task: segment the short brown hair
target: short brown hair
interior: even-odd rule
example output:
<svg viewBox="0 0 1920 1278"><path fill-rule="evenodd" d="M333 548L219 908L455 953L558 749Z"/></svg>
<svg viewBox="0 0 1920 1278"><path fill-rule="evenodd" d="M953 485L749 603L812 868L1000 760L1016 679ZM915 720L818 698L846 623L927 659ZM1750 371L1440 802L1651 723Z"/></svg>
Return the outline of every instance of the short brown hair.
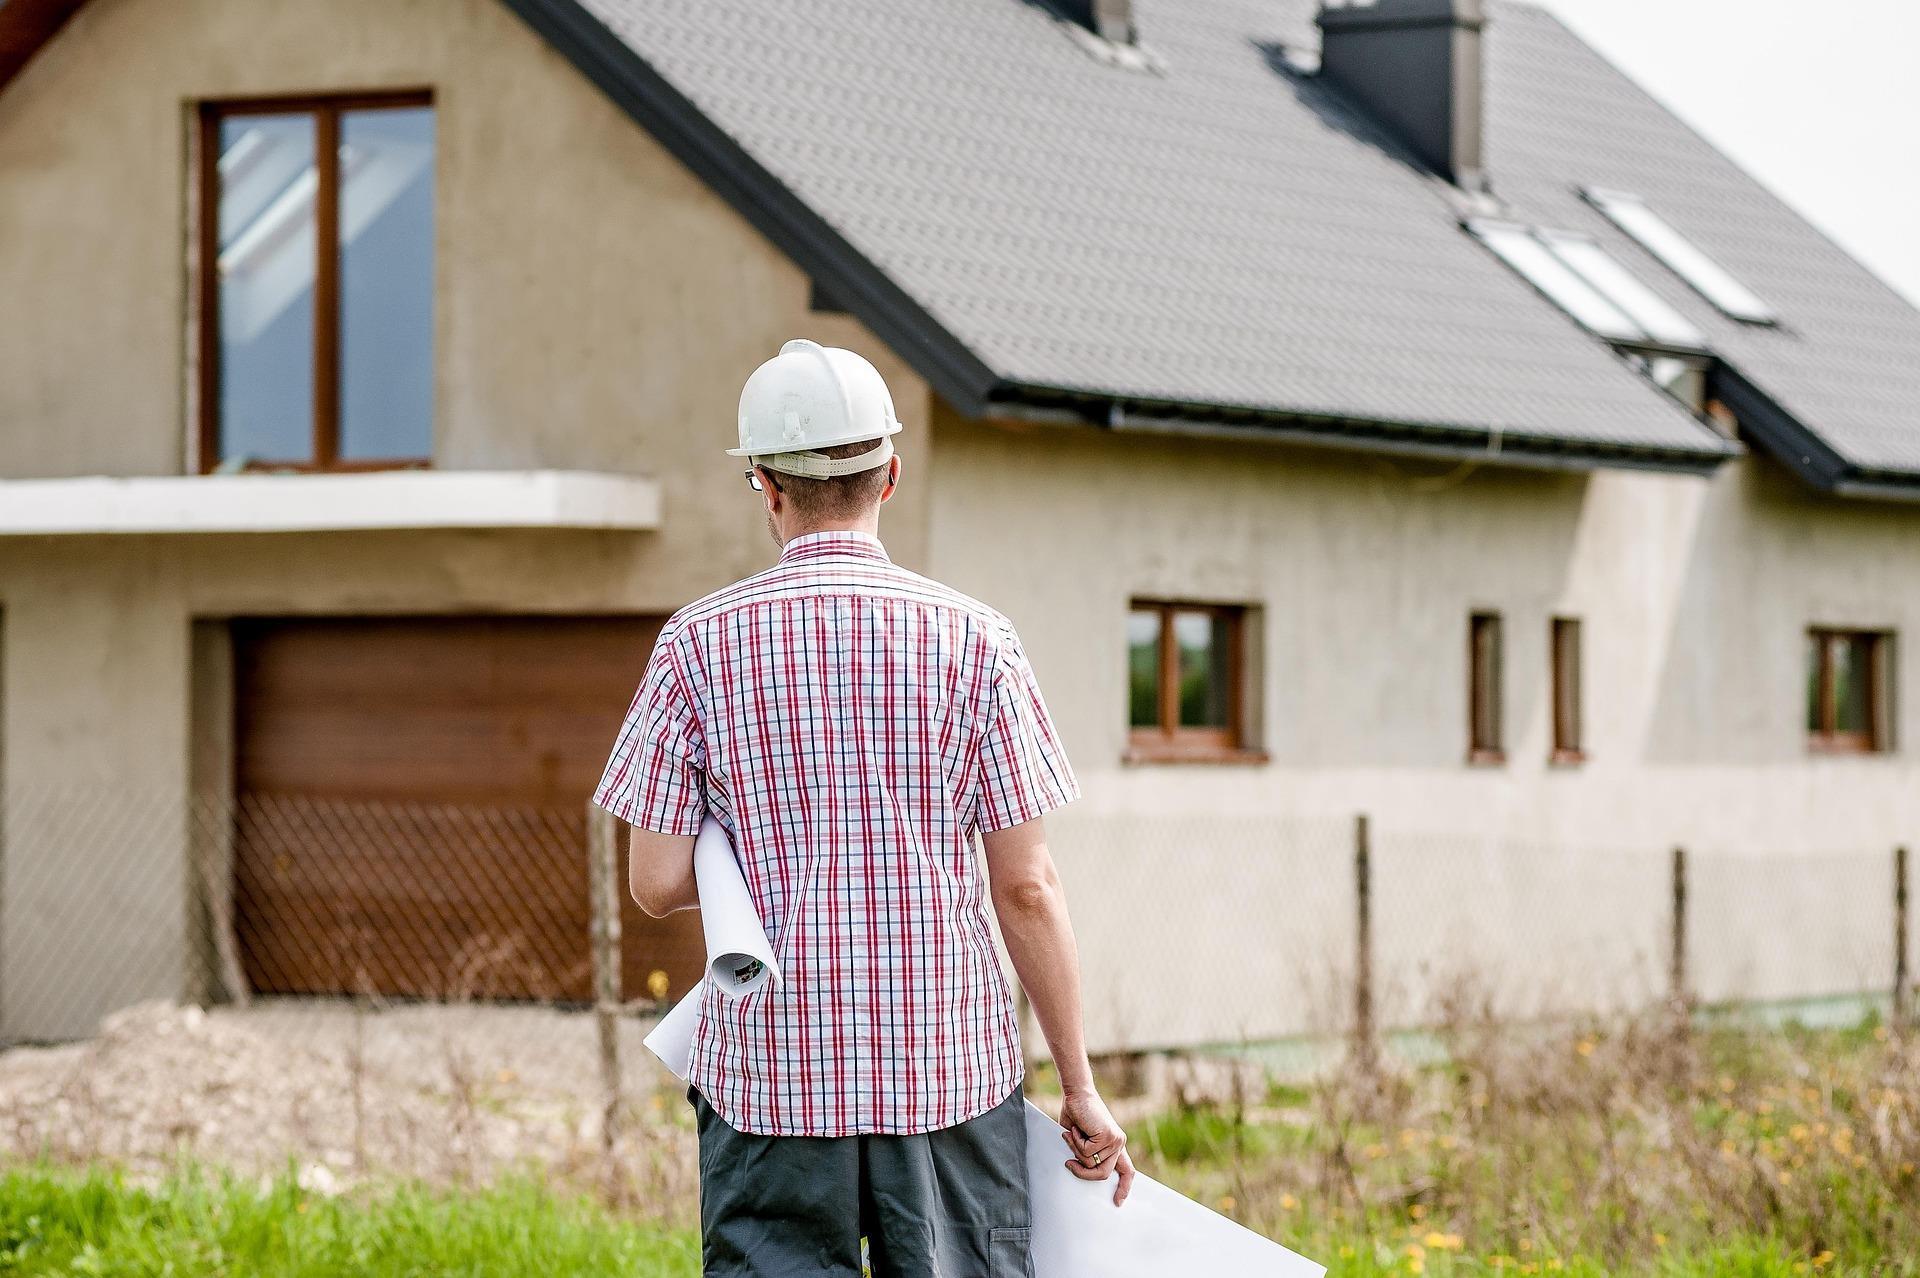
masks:
<svg viewBox="0 0 1920 1278"><path fill-rule="evenodd" d="M792 504L797 514L807 520L845 520L855 518L878 504L891 467L883 465L862 472L825 479L808 478L774 470L780 490ZM881 441L861 441L815 450L825 457L839 459L858 456L882 446Z"/></svg>

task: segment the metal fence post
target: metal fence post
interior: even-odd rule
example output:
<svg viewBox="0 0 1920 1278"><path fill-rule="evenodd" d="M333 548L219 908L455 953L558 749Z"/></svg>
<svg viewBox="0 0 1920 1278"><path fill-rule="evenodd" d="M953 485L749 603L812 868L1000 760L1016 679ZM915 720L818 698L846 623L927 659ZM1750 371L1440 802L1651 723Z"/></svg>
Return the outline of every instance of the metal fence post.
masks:
<svg viewBox="0 0 1920 1278"><path fill-rule="evenodd" d="M1894 849L1894 949L1895 963L1893 983L1891 1020L1894 1028L1903 1032L1908 1028L1910 1015L1909 960L1908 948L1909 924L1909 867L1908 848L1903 844Z"/></svg>
<svg viewBox="0 0 1920 1278"><path fill-rule="evenodd" d="M1691 1000L1688 985L1688 889L1687 852L1682 846L1672 849L1671 876L1671 917L1669 999L1676 1014L1684 1017L1689 1009Z"/></svg>
<svg viewBox="0 0 1920 1278"><path fill-rule="evenodd" d="M1376 1028L1374 1023L1370 845L1369 819L1366 814L1359 814L1355 819L1354 879L1356 912L1353 1043L1354 1062L1360 1070L1371 1072L1377 1064Z"/></svg>
<svg viewBox="0 0 1920 1278"><path fill-rule="evenodd" d="M618 1041L618 1020L621 1004L621 923L617 821L612 815L589 802L587 809L587 842L591 906L591 930L596 1017L604 1104L602 1130L604 1169L610 1192L617 1184L615 1153L622 1099Z"/></svg>

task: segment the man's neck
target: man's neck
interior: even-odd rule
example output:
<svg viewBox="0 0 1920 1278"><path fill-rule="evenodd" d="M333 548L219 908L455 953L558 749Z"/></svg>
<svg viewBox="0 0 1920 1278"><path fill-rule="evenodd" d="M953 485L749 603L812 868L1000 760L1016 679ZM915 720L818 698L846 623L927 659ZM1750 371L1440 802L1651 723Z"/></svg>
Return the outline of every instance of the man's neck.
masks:
<svg viewBox="0 0 1920 1278"><path fill-rule="evenodd" d="M857 533L878 539L878 519L870 518L848 521L810 523L785 530L779 543L782 547L801 537L818 533Z"/></svg>

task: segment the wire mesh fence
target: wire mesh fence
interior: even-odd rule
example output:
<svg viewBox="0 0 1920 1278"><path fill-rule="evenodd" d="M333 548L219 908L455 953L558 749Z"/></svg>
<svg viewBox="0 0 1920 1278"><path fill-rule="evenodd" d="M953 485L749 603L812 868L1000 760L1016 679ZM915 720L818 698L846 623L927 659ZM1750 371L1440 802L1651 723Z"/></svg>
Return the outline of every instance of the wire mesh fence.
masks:
<svg viewBox="0 0 1920 1278"><path fill-rule="evenodd" d="M638 1045L648 1015L689 988L702 967L697 915L647 921L624 897L612 824L581 805L499 807L372 802L290 794L192 800L108 789L14 790L0 829L0 1042L74 1044L0 1054L0 1128L16 1146L100 1143L166 1150L184 1139L320 1150L325 1168L485 1169L533 1152L551 1165L621 1165L671 1179L680 1140L666 1079ZM1696 1004L1830 999L1854 1009L1903 1007L1894 994L1919 930L1902 905L1896 848L1604 848L1439 833L1349 818L1127 816L1065 810L1048 827L1079 928L1090 1044L1099 1054L1232 1052L1302 1042L1348 1046L1436 1020L1463 988L1511 1019L1610 1013L1681 999ZM230 1114L236 1069L283 1083L256 1114Z"/></svg>

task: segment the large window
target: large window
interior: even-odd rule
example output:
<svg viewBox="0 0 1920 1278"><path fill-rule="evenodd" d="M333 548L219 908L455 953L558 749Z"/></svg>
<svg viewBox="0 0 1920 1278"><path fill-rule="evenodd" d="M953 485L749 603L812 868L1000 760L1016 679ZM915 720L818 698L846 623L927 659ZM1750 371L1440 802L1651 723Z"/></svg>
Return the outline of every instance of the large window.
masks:
<svg viewBox="0 0 1920 1278"><path fill-rule="evenodd" d="M1503 676L1502 628L1500 614L1492 612L1476 612L1470 615L1468 641L1469 675L1468 683L1469 761L1480 764L1504 763L1502 682Z"/></svg>
<svg viewBox="0 0 1920 1278"><path fill-rule="evenodd" d="M1244 718L1245 642L1244 608L1177 603L1135 602L1128 619L1129 707L1130 738L1134 755L1144 758L1207 758L1245 755L1248 744Z"/></svg>
<svg viewBox="0 0 1920 1278"><path fill-rule="evenodd" d="M1836 752L1874 752L1892 749L1893 634L1886 632L1816 628L1809 630L1807 652L1807 724L1810 744L1816 750Z"/></svg>
<svg viewBox="0 0 1920 1278"><path fill-rule="evenodd" d="M1666 349L1705 350L1705 339L1694 325L1611 256L1596 241L1576 233L1487 220L1470 221L1467 228L1499 258L1590 331L1612 342Z"/></svg>
<svg viewBox="0 0 1920 1278"><path fill-rule="evenodd" d="M203 469L360 469L423 464L430 454L433 397L434 183L435 121L429 95L419 93L205 103L200 113L200 458Z"/></svg>
<svg viewBox="0 0 1920 1278"><path fill-rule="evenodd" d="M1582 762L1585 757L1582 714L1582 679L1581 622L1576 618L1558 617L1550 622L1550 648L1552 691L1552 723L1553 743L1551 759L1554 763L1568 764Z"/></svg>

